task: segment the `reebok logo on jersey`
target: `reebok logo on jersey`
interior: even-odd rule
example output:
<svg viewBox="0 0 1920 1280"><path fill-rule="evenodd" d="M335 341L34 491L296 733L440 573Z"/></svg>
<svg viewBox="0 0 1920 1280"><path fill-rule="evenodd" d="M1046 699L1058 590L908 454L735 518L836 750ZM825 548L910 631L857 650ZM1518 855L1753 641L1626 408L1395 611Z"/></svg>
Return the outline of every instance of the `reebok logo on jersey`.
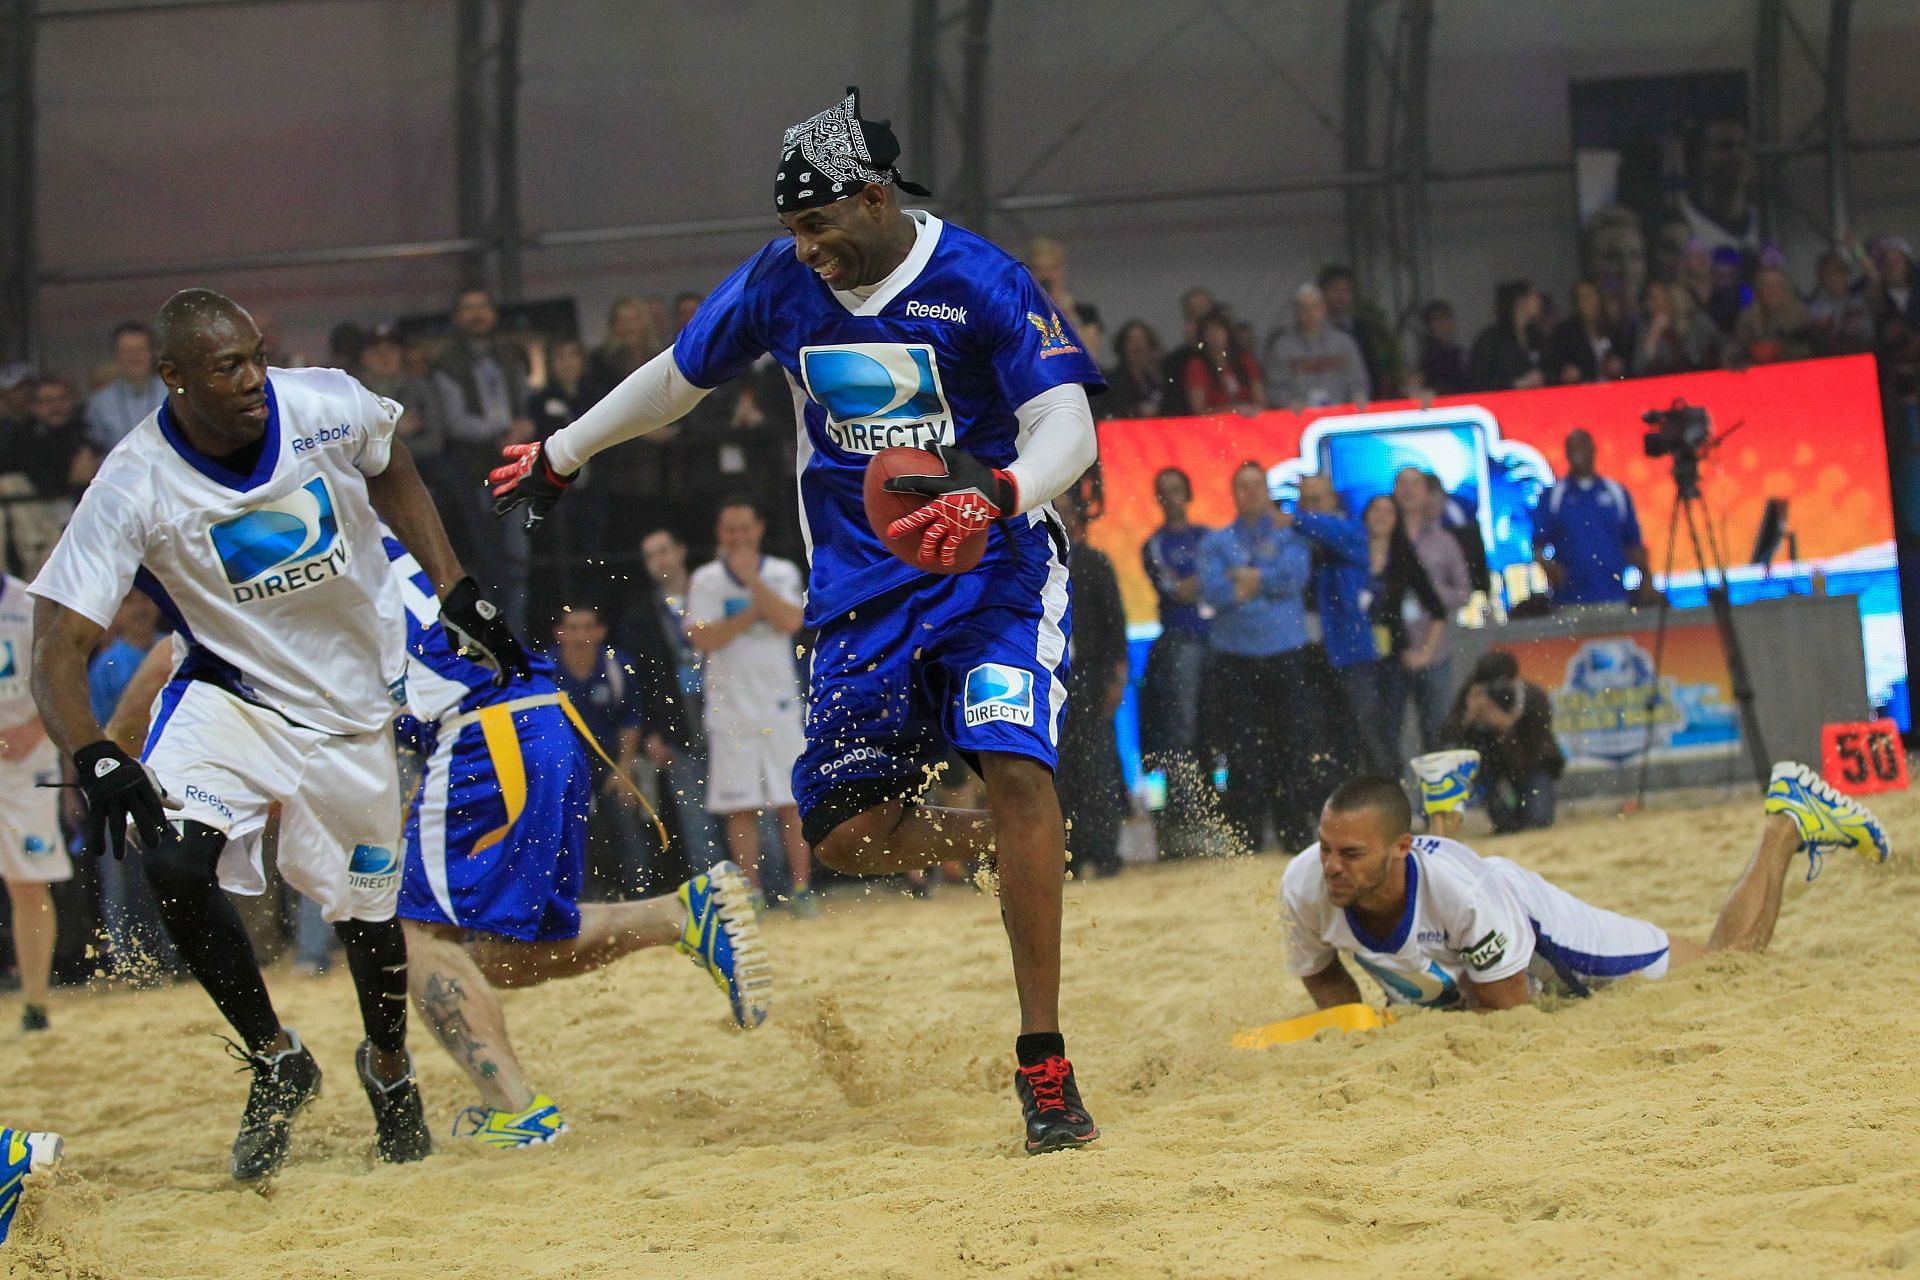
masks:
<svg viewBox="0 0 1920 1280"><path fill-rule="evenodd" d="M246 604L295 592L341 576L350 564L350 543L340 537L333 494L325 476L317 476L297 491L210 526L209 535L237 604Z"/></svg>
<svg viewBox="0 0 1920 1280"><path fill-rule="evenodd" d="M908 301L905 306L905 314L910 317L940 320L963 326L967 323L967 308L954 306L944 303L929 304L916 301Z"/></svg>
<svg viewBox="0 0 1920 1280"><path fill-rule="evenodd" d="M852 343L802 348L799 354L802 379L808 397L826 411L825 432L831 442L846 452L871 455L894 445L929 449L935 444L955 444L953 416L943 391L933 347L927 344Z"/></svg>
<svg viewBox="0 0 1920 1280"><path fill-rule="evenodd" d="M1491 930L1463 953L1470 967L1476 971L1484 971L1501 961L1509 941L1504 934L1496 930Z"/></svg>
<svg viewBox="0 0 1920 1280"><path fill-rule="evenodd" d="M969 728L992 722L1002 721L1031 726L1034 720L1033 675L1026 670L996 663L985 663L972 669L966 678L963 720Z"/></svg>
<svg viewBox="0 0 1920 1280"><path fill-rule="evenodd" d="M324 427L307 436L294 438L289 442L295 453L304 453L325 444L335 443L351 439L353 432L351 426L344 423L334 427Z"/></svg>

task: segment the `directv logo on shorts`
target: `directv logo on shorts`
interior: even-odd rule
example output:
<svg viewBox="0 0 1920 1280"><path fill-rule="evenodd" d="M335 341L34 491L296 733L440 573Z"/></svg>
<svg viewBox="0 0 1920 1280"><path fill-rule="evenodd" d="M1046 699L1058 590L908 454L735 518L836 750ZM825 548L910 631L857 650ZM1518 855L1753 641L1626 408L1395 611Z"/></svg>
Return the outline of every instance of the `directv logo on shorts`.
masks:
<svg viewBox="0 0 1920 1280"><path fill-rule="evenodd" d="M963 714L964 722L969 728L995 721L1003 721L1029 726L1034 723L1033 678L1029 671L995 663L988 663L974 667L967 675Z"/></svg>
<svg viewBox="0 0 1920 1280"><path fill-rule="evenodd" d="M400 861L394 851L384 846L359 844L354 849L350 859L348 881L352 888L378 890L387 887L400 873Z"/></svg>
<svg viewBox="0 0 1920 1280"><path fill-rule="evenodd" d="M350 558L350 543L340 538L333 496L325 477L316 477L301 489L210 527L209 536L237 602L243 604L287 594L336 578L346 571Z"/></svg>
<svg viewBox="0 0 1920 1280"><path fill-rule="evenodd" d="M925 447L955 443L952 414L944 395L932 346L923 344L853 343L801 348L800 359L802 377L809 397L827 411L826 434L836 446L851 453L872 454L893 446Z"/></svg>

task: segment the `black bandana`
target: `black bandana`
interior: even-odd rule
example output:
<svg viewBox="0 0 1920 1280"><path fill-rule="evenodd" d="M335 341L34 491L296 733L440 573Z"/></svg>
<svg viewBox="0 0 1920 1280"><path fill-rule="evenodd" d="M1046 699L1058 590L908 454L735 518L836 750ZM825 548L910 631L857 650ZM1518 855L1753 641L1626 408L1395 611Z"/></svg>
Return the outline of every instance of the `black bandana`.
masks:
<svg viewBox="0 0 1920 1280"><path fill-rule="evenodd" d="M776 179L776 211L783 214L843 200L868 183L893 184L908 193L923 197L931 195L925 188L904 179L895 165L901 148L887 121L866 121L860 117L857 88L849 86L846 99L811 119L785 129L781 145L782 157Z"/></svg>

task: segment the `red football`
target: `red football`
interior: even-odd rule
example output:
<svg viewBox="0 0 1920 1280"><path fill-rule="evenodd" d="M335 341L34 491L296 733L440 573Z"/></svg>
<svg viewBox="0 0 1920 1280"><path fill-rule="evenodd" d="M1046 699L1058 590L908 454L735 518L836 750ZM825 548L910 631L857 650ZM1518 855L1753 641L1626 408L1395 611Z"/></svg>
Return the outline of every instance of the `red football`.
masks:
<svg viewBox="0 0 1920 1280"><path fill-rule="evenodd" d="M937 455L927 450L902 446L886 448L872 457L864 476L864 501L867 517L876 535L897 558L930 572L951 573L965 572L977 566L986 550L987 532L984 528L961 543L954 565L930 567L920 563L919 555L923 534L919 529L901 538L888 537L887 528L895 520L920 508L927 500L918 494L888 492L883 486L888 479L902 475L944 475L944 467Z"/></svg>

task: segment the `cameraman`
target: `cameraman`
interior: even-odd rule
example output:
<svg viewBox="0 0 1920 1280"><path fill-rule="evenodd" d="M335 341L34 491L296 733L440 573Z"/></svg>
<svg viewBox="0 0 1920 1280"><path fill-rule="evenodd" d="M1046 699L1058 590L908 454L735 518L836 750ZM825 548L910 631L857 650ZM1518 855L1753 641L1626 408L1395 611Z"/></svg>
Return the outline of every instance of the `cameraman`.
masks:
<svg viewBox="0 0 1920 1280"><path fill-rule="evenodd" d="M1649 560L1631 498L1619 481L1596 474L1596 448L1590 432L1578 427L1564 439L1567 476L1541 495L1534 512L1534 550L1550 584L1555 605L1625 603L1630 597L1622 577L1629 566L1639 570L1640 581L1632 596L1635 603L1653 603L1657 598L1649 569Z"/></svg>
<svg viewBox="0 0 1920 1280"><path fill-rule="evenodd" d="M1520 679L1517 660L1509 650L1493 649L1481 654L1456 698L1450 714L1439 730L1439 740L1446 746L1477 750L1482 758L1479 775L1488 813L1497 834L1551 826L1554 818L1554 787L1566 764L1552 730L1552 708L1545 689Z"/></svg>

